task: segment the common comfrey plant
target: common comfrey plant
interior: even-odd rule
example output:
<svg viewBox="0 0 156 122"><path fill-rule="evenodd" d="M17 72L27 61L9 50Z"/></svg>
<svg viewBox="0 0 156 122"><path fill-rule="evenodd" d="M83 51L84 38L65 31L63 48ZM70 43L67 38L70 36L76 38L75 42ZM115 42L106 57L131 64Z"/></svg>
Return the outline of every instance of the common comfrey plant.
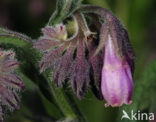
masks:
<svg viewBox="0 0 156 122"><path fill-rule="evenodd" d="M109 11L107 9L96 6L86 5L79 6L80 2L76 0L67 2L60 0L58 2L57 9L50 19L49 23L42 29L42 35L36 41L25 35L5 29L0 28L0 41L1 47L14 49L18 55L19 61L21 61L20 72L23 76L36 84L41 92L50 103L54 105L57 109L64 117L63 121L72 121L77 122L86 121L86 120L74 101L71 94L64 90L69 84L79 99L83 98L87 90L91 88L96 97L101 100L105 99L106 103L105 106L119 107L124 104L128 105L132 103L133 85L134 59L134 55L127 31L118 19ZM24 89L24 84L19 76L15 73L15 69L19 66L19 62L16 60L14 51L6 51L0 50L0 104L1 102L0 113L2 119L3 117L3 108L9 108L11 111L19 108L18 90Z"/></svg>
<svg viewBox="0 0 156 122"><path fill-rule="evenodd" d="M40 63L40 68L41 72L47 69L53 69L53 80L57 86L60 86L66 82L70 82L74 91L79 99L83 97L88 88L89 84L91 84L97 96L101 98L103 97L107 102L106 106L120 106L123 104L132 104L133 81L132 76L134 68L134 54L131 47L127 31L120 22L112 13L105 9L100 7L94 6L82 6L75 12L74 12L72 16L75 23L75 33L72 37L68 38L68 31L65 24L58 24L54 26L47 26L42 29L43 35L34 45L34 47L42 51L44 55ZM86 17L90 18L89 22L86 21Z"/></svg>

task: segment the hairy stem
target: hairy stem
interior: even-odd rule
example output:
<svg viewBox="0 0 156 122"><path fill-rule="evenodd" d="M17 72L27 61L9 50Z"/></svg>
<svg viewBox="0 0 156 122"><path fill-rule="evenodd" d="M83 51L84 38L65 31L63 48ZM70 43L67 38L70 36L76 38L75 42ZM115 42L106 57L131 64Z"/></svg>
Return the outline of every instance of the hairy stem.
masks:
<svg viewBox="0 0 156 122"><path fill-rule="evenodd" d="M52 82L51 85L52 89L51 89L54 94L55 99L57 104L58 104L62 111L66 119L67 118L71 118L72 121L75 121L73 120L80 122L86 122L86 120L84 116L82 114L77 106L73 97L70 93L66 92L65 91L63 88L56 88L56 87Z"/></svg>
<svg viewBox="0 0 156 122"><path fill-rule="evenodd" d="M100 6L88 5L82 5L75 11L78 11L84 13L92 13L96 14L105 19L108 20L108 21L112 19L112 16L114 16L113 13L112 13L108 10L106 8L98 7Z"/></svg>
<svg viewBox="0 0 156 122"><path fill-rule="evenodd" d="M9 30L8 29L0 28L0 36L6 36L14 38L17 38L23 40L27 42L32 43L32 39L29 37L23 34Z"/></svg>

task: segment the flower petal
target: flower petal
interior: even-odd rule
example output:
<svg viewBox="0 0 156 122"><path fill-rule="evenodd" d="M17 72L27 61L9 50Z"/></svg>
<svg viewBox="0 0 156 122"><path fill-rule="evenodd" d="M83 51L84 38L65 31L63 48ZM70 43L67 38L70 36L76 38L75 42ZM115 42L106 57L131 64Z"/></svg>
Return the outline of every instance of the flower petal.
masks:
<svg viewBox="0 0 156 122"><path fill-rule="evenodd" d="M133 89L133 85L132 76L129 65L126 60L121 59L117 54L116 50L115 49L113 41L109 34L108 39L108 40L105 48L103 64L102 75L102 81L101 86L102 92L104 97L107 102L107 106L110 105L114 107L117 106L121 106L123 103L128 104L131 102L132 93Z"/></svg>

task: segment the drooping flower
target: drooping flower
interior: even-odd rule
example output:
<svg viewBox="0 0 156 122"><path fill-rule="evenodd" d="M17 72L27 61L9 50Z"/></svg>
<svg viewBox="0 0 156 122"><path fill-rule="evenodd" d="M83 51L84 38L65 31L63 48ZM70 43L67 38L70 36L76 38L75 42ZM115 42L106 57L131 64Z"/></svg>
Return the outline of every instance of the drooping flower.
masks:
<svg viewBox="0 0 156 122"><path fill-rule="evenodd" d="M124 103L126 104L130 104L132 103L131 98L132 100L133 83L131 69L126 59L121 59L117 54L112 40L109 34L105 47L104 57L103 62L101 85L102 93L104 97L107 102L106 106L110 106L108 105L115 106L120 106Z"/></svg>
<svg viewBox="0 0 156 122"><path fill-rule="evenodd" d="M134 55L131 48L128 37L127 32L123 26L121 24L117 18L113 17L109 17L110 22L105 23L105 24L101 29L100 47L100 49L102 44L104 46L103 51L103 63L101 81L101 87L102 93L106 102L106 106L112 105L110 106L114 107L116 106L120 106L123 104L131 104L132 102L133 85L133 81L132 76L134 68L134 64L133 59L134 59Z"/></svg>
<svg viewBox="0 0 156 122"><path fill-rule="evenodd" d="M19 64L17 60L15 58L15 53L12 51L2 51L1 49L0 54L0 104L0 118L2 119L4 115L3 116L4 112L3 108L4 109L5 108L11 111L13 111L15 109L19 109L19 101L18 92L22 89L24 89L24 84L19 76L15 74L15 70L18 66Z"/></svg>

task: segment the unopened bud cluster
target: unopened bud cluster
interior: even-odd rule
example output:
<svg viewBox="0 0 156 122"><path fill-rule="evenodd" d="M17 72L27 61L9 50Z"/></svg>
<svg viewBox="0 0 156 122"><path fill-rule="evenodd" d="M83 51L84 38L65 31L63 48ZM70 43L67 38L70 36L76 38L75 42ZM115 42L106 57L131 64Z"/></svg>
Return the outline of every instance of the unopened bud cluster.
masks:
<svg viewBox="0 0 156 122"><path fill-rule="evenodd" d="M18 67L19 63L15 58L15 54L14 52L10 50L11 51L6 51L0 50L0 118L2 119L4 115L4 111L8 110L13 111L15 109L19 109L19 101L18 92L22 89L24 89L24 84L19 76L15 73L15 69Z"/></svg>

